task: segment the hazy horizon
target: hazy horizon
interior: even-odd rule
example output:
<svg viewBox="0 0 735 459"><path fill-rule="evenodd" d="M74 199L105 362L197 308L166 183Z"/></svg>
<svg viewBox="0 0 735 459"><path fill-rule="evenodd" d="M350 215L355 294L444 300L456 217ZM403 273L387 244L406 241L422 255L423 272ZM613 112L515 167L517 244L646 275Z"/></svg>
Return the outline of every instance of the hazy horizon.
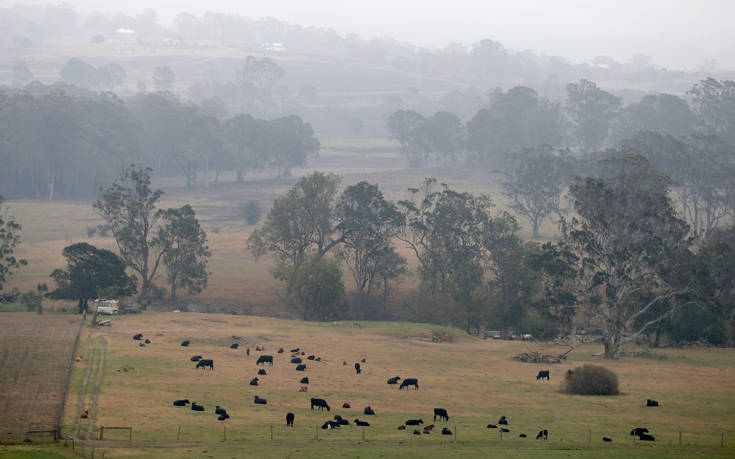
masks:
<svg viewBox="0 0 735 459"><path fill-rule="evenodd" d="M450 3L434 0L392 2L377 0L368 3L360 2L281 0L277 2L218 0L201 1L129 0L125 2L89 0L69 0L66 2L84 14L94 11L135 15L150 7L158 12L162 24L170 25L177 14L184 12L199 15L209 11L247 16L252 18L273 17L293 24L331 28L341 34L355 33L367 39L385 37L427 48L442 48L453 41L467 45L485 38L492 39L515 51L529 50L541 54L562 56L576 62L588 62L596 56L609 56L620 62L629 62L635 53L648 56L653 64L673 69L697 70L706 62L716 62L717 68L735 69L735 34L731 33L729 21L735 11L735 3L727 0L650 0L643 2L632 0L606 1L563 0L552 2L533 0L516 0L509 8L505 2L490 0L479 4L471 0L457 0ZM15 4L49 4L54 2L34 1L0 0L0 6L11 6Z"/></svg>

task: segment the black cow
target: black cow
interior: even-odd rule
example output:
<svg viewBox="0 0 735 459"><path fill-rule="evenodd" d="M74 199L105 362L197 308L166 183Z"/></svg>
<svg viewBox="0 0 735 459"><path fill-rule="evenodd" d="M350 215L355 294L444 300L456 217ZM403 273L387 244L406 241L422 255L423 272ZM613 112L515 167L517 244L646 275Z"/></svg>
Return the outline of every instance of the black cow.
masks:
<svg viewBox="0 0 735 459"><path fill-rule="evenodd" d="M300 381L301 384L309 384L309 378L307 377L303 377Z"/></svg>
<svg viewBox="0 0 735 459"><path fill-rule="evenodd" d="M239 343L234 343L232 344L231 344L230 348L233 349L238 349L239 345Z"/></svg>
<svg viewBox="0 0 735 459"><path fill-rule="evenodd" d="M314 355L310 355L306 358L309 360L315 360L315 356Z"/></svg>
<svg viewBox="0 0 735 459"><path fill-rule="evenodd" d="M202 358L202 356L200 355L194 355L196 356L192 356L190 360L193 362L197 362L201 360Z"/></svg>
<svg viewBox="0 0 735 459"><path fill-rule="evenodd" d="M188 347L190 343L190 341L188 340L186 340L181 343L182 348L183 347Z"/></svg>
<svg viewBox="0 0 735 459"><path fill-rule="evenodd" d="M295 353L300 351L300 348L294 348L296 349L291 349L290 351L291 353Z"/></svg>
<svg viewBox="0 0 735 459"><path fill-rule="evenodd" d="M263 369L259 369L258 371L258 375L267 375L266 371Z"/></svg>
<svg viewBox="0 0 735 459"><path fill-rule="evenodd" d="M249 383L249 385L254 386L258 386L258 384L259 378L255 377Z"/></svg>
<svg viewBox="0 0 735 459"><path fill-rule="evenodd" d="M361 426L365 427L370 426L369 422L361 421L359 419L355 419L354 421L357 426Z"/></svg>
<svg viewBox="0 0 735 459"><path fill-rule="evenodd" d="M441 432L442 435L452 435L452 431L450 430L446 427L444 427Z"/></svg>
<svg viewBox="0 0 735 459"><path fill-rule="evenodd" d="M142 340L143 335L142 333L138 333L133 336L133 340Z"/></svg>
<svg viewBox="0 0 735 459"><path fill-rule="evenodd" d="M639 438L639 440L646 441L655 441L655 438L651 435L646 433L642 433L638 436Z"/></svg>
<svg viewBox="0 0 735 459"><path fill-rule="evenodd" d="M537 380L544 379L544 377L547 381L550 380L550 374L549 370L540 370L536 378Z"/></svg>
<svg viewBox="0 0 735 459"><path fill-rule="evenodd" d="M406 429L405 425L402 425L398 426L397 430L406 430Z"/></svg>
<svg viewBox="0 0 735 459"><path fill-rule="evenodd" d="M605 442L610 442L614 441L612 439L607 437L603 437L602 440Z"/></svg>
<svg viewBox="0 0 735 459"><path fill-rule="evenodd" d="M293 427L294 420L295 416L294 413L290 412L286 414L286 420L287 426Z"/></svg>
<svg viewBox="0 0 735 459"><path fill-rule="evenodd" d="M257 404L261 404L265 405L267 404L267 400L259 397L258 395L254 396L254 403Z"/></svg>
<svg viewBox="0 0 735 459"><path fill-rule="evenodd" d="M500 428L501 432L508 433L510 432L510 430L506 428L501 428L501 430Z"/></svg>
<svg viewBox="0 0 735 459"><path fill-rule="evenodd" d="M189 402L189 400L188 399L185 399L181 400L176 400L173 402L173 406L186 406Z"/></svg>
<svg viewBox="0 0 735 459"><path fill-rule="evenodd" d="M218 417L218 420L223 421L230 418L229 414L225 413Z"/></svg>
<svg viewBox="0 0 735 459"><path fill-rule="evenodd" d="M321 361L321 357L316 357L315 361L316 360L317 361Z"/></svg>
<svg viewBox="0 0 735 459"><path fill-rule="evenodd" d="M263 346L256 346L256 351L264 351L265 349L265 347Z"/></svg>
<svg viewBox="0 0 735 459"><path fill-rule="evenodd" d="M145 347L145 343L141 342L139 343L139 347Z"/></svg>
<svg viewBox="0 0 735 459"><path fill-rule="evenodd" d="M191 405L191 410L198 411L205 411L203 406L201 405L199 405L195 402L194 401Z"/></svg>
<svg viewBox="0 0 735 459"><path fill-rule="evenodd" d="M423 424L423 420L421 419L408 419L410 420L406 420L406 421L404 424L408 426L411 425L418 425Z"/></svg>
<svg viewBox="0 0 735 459"><path fill-rule="evenodd" d="M216 405L215 412L215 414L220 415L222 415L227 414L226 410L218 405Z"/></svg>
<svg viewBox="0 0 735 459"><path fill-rule="evenodd" d="M304 371L306 370L306 366L305 364L301 364L296 367L296 371Z"/></svg>
<svg viewBox="0 0 735 459"><path fill-rule="evenodd" d="M421 432L419 430L415 429L412 433L415 435L421 435Z"/></svg>
<svg viewBox="0 0 735 459"><path fill-rule="evenodd" d="M630 433L631 436L639 436L643 433L647 433L650 431L646 428L637 427L637 428L632 429Z"/></svg>
<svg viewBox="0 0 735 459"><path fill-rule="evenodd" d="M321 428L325 430L330 429L337 428L341 425L339 423L334 421L328 420L323 424Z"/></svg>
<svg viewBox="0 0 735 459"><path fill-rule="evenodd" d="M295 364L300 364L302 363L302 359L300 358L292 358L290 362L290 363Z"/></svg>
<svg viewBox="0 0 735 459"><path fill-rule="evenodd" d="M284 352L284 349L283 348L279 348L277 352L278 354L279 352L279 354Z"/></svg>
<svg viewBox="0 0 735 459"><path fill-rule="evenodd" d="M398 382L401 378L398 376L388 379L387 384L392 384L390 385L398 384Z"/></svg>
<svg viewBox="0 0 735 459"><path fill-rule="evenodd" d="M361 368L360 363L355 363L354 367L355 367L356 374L361 374Z"/></svg>
<svg viewBox="0 0 735 459"><path fill-rule="evenodd" d="M324 408L326 408L329 412L330 408L328 404L324 399L318 398L311 398L311 409L313 410L316 405L320 411Z"/></svg>
<svg viewBox="0 0 735 459"><path fill-rule="evenodd" d="M527 438L527 435L524 433L522 433L518 436L521 438Z"/></svg>
<svg viewBox="0 0 735 459"><path fill-rule="evenodd" d="M344 403L343 403L342 407L345 409L351 409L351 407L350 403L346 402Z"/></svg>
<svg viewBox="0 0 735 459"><path fill-rule="evenodd" d="M498 428L497 425L492 424L488 424L487 427L488 428L492 429L496 429Z"/></svg>
<svg viewBox="0 0 735 459"><path fill-rule="evenodd" d="M656 400L648 399L647 398L646 406L649 407L658 407L659 405L659 404Z"/></svg>
<svg viewBox="0 0 735 459"><path fill-rule="evenodd" d="M434 408L434 420L436 420L437 416L439 416L439 420L445 419L443 420L448 421L449 417L446 409L442 408Z"/></svg>
<svg viewBox="0 0 735 459"><path fill-rule="evenodd" d="M365 406L364 413L366 415L375 415L375 413L373 409L369 406L367 406L366 408Z"/></svg>
<svg viewBox="0 0 735 459"><path fill-rule="evenodd" d="M196 368L203 368L208 366L212 371L213 369L213 359L202 359L198 361Z"/></svg>
<svg viewBox="0 0 735 459"><path fill-rule="evenodd" d="M345 419L338 415L335 416L335 421L338 422L339 425L349 425L349 421Z"/></svg>
<svg viewBox="0 0 735 459"><path fill-rule="evenodd" d="M271 367L273 364L273 356L267 355L261 355L256 362L256 366L257 365L268 363Z"/></svg>
<svg viewBox="0 0 735 459"><path fill-rule="evenodd" d="M548 430L546 429L540 430L536 437L537 441L539 439L547 440L548 438Z"/></svg>
<svg viewBox="0 0 735 459"><path fill-rule="evenodd" d="M509 424L507 418L506 420L506 416L501 416L498 422L499 425L507 425Z"/></svg>
<svg viewBox="0 0 735 459"><path fill-rule="evenodd" d="M150 339L145 339L144 343L146 344L150 344L151 343Z"/></svg>
<svg viewBox="0 0 735 459"><path fill-rule="evenodd" d="M403 380L403 381L400 385L399 390L400 390L407 387L412 385L413 386L418 390L419 388L418 384L418 380L415 378L407 378Z"/></svg>

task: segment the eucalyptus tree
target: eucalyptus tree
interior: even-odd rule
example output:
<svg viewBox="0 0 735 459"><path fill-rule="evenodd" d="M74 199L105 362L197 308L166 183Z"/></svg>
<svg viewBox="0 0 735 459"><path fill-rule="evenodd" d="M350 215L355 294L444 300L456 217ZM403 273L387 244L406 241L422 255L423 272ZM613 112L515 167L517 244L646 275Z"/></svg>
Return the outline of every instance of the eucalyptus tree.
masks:
<svg viewBox="0 0 735 459"><path fill-rule="evenodd" d="M679 271L675 255L688 249L688 225L677 216L668 193L668 182L665 176L655 170L645 158L632 155L612 158L604 162L601 177L579 178L570 188L577 216L570 222L566 245L579 259L580 286L585 295L584 306L588 314L601 324L606 358L617 358L623 343L633 340L652 326L671 316L678 302L672 300L688 292L691 286L676 281L669 273ZM638 319L648 314L647 320L641 324Z"/></svg>
<svg viewBox="0 0 735 459"><path fill-rule="evenodd" d="M404 218L393 203L386 200L377 185L362 181L345 189L337 201L336 208L337 232L342 243L339 248L339 253L352 275L358 295L371 294L376 277L380 274L381 265L387 252L392 250L392 241L402 229Z"/></svg>

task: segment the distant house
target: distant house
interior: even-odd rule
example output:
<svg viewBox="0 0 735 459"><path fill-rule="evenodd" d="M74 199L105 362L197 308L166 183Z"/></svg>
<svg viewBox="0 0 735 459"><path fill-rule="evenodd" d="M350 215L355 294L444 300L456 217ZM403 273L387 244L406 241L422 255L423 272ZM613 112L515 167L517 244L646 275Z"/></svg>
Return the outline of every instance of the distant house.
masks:
<svg viewBox="0 0 735 459"><path fill-rule="evenodd" d="M286 50L286 47L281 43L272 42L268 42L263 44L263 48L268 51L282 52Z"/></svg>

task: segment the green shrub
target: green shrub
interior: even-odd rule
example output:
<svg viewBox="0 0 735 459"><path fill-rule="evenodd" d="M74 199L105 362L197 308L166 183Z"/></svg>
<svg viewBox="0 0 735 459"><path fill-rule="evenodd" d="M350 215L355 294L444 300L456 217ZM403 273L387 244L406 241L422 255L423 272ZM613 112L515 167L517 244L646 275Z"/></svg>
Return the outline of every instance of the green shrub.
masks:
<svg viewBox="0 0 735 459"><path fill-rule="evenodd" d="M568 370L562 387L562 391L570 394L587 395L619 395L617 374L606 368L599 366L586 364L573 370Z"/></svg>
<svg viewBox="0 0 735 459"><path fill-rule="evenodd" d="M240 206L240 215L247 221L248 225L252 226L257 224L260 219L262 215L262 210L258 203L254 201L249 201L249 202Z"/></svg>

